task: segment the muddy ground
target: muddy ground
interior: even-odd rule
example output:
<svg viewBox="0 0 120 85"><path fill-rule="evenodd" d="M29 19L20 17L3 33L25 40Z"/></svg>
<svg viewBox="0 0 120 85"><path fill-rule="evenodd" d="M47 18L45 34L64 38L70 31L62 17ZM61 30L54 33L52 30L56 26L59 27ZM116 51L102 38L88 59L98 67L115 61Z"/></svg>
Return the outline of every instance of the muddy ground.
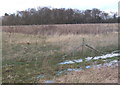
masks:
<svg viewBox="0 0 120 85"><path fill-rule="evenodd" d="M73 72L71 72L66 75L62 76L58 78L54 78L54 82L59 83L118 83L118 66L113 66L109 67L107 66L103 66L105 67L96 68L92 68L84 70Z"/></svg>

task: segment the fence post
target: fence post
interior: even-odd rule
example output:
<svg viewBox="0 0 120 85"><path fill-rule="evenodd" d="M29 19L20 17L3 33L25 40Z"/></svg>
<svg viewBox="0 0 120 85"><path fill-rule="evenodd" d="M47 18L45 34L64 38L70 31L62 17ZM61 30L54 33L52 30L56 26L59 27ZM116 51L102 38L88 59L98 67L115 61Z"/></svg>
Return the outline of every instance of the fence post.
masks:
<svg viewBox="0 0 120 85"><path fill-rule="evenodd" d="M84 58L84 49L85 43L85 39L83 37L82 44L82 55Z"/></svg>

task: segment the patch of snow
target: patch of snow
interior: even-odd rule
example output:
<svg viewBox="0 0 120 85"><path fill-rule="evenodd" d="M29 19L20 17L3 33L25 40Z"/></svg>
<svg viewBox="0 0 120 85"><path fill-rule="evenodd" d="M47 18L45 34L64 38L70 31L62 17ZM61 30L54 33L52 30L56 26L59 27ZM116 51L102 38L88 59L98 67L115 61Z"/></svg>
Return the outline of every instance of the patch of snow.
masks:
<svg viewBox="0 0 120 85"><path fill-rule="evenodd" d="M68 68L67 71L78 71L82 70L82 68L76 69L74 69Z"/></svg>
<svg viewBox="0 0 120 85"><path fill-rule="evenodd" d="M47 80L43 83L54 83L54 81L52 80Z"/></svg>
<svg viewBox="0 0 120 85"><path fill-rule="evenodd" d="M88 57L84 59L86 59L86 61L88 61L92 59L92 57Z"/></svg>
<svg viewBox="0 0 120 85"><path fill-rule="evenodd" d="M76 62L66 60L65 62L58 63L61 64L72 64Z"/></svg>
<svg viewBox="0 0 120 85"><path fill-rule="evenodd" d="M119 56L120 54L116 53L115 54L111 53L113 54L108 54L100 56L99 56L92 58L97 60L98 59L102 59L114 57Z"/></svg>
<svg viewBox="0 0 120 85"><path fill-rule="evenodd" d="M86 68L91 68L91 66L86 66Z"/></svg>
<svg viewBox="0 0 120 85"><path fill-rule="evenodd" d="M82 59L77 59L79 60L72 60L78 63L80 62L84 62L83 61Z"/></svg>
<svg viewBox="0 0 120 85"><path fill-rule="evenodd" d="M84 59L87 61L88 61L92 59L93 58L94 60L101 59L109 58L113 57L120 56L120 54L116 53L110 53L112 54L101 55L103 56L99 56L93 57L95 58L92 57L88 57ZM76 60L67 60L63 62L59 63L60 64L71 64L83 62L83 60L82 59L78 59Z"/></svg>
<svg viewBox="0 0 120 85"><path fill-rule="evenodd" d="M107 66L112 66L114 64L118 65L118 60L114 60L108 63L105 63L102 65Z"/></svg>
<svg viewBox="0 0 120 85"><path fill-rule="evenodd" d="M118 65L119 60L118 62L118 60L113 60L113 61L106 63L94 65L85 66L86 69L91 68L99 68L103 66L107 66ZM77 69L72 68L68 68L68 69L62 71L58 71L56 75L59 75L65 72L74 71L78 71L83 70L81 67Z"/></svg>

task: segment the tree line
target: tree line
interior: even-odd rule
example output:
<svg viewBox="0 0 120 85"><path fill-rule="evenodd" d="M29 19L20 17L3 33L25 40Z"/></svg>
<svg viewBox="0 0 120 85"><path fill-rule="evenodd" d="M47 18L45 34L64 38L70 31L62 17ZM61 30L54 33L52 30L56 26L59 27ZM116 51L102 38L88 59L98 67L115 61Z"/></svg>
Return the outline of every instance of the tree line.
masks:
<svg viewBox="0 0 120 85"><path fill-rule="evenodd" d="M2 18L2 25L33 25L50 24L76 24L93 23L117 23L118 21L117 13L113 13L111 16L110 14L100 10L100 9L95 8L91 9L82 10L74 9L68 8L70 9L60 8L54 8L52 9L48 7L38 7L37 9L33 8L30 8L24 11L17 11L17 13L11 14L5 13L5 14Z"/></svg>

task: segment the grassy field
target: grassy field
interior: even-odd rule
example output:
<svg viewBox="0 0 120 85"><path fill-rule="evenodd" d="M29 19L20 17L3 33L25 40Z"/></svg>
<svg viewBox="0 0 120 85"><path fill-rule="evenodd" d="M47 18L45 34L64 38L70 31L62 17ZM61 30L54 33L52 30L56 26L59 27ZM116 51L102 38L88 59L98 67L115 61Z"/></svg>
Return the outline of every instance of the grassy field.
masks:
<svg viewBox="0 0 120 85"><path fill-rule="evenodd" d="M2 27L4 32L15 33L20 33L29 34L33 34L37 35L35 34L44 35L56 35L54 34L58 35L62 35L75 34L96 34L94 35L98 34L102 34L105 33L105 34L110 32L114 32L118 31L118 24L114 24L114 23L112 24L67 24L51 25L31 25L27 26L29 25L17 26L4 26Z"/></svg>
<svg viewBox="0 0 120 85"><path fill-rule="evenodd" d="M29 26L7 26L3 27L2 44L3 42L2 57L3 60L2 65L2 71L3 75L2 79L3 83L29 83L38 82L41 78L37 78L39 74L40 75L44 75L45 76L41 79L43 80L48 80L52 79L56 76L56 72L60 70L63 70L67 68L77 68L80 66L85 67L83 66L89 65L93 63L93 61L86 62L74 64L74 65L69 64L67 65L59 65L57 64L66 60L78 59L82 58L83 59L88 56L94 56L101 55L101 53L98 53L88 48L84 47L84 52L82 51L82 47L81 47L83 39L84 37L86 43L93 47L101 52L108 53L118 49L118 41L117 24L96 24L88 25L90 24L85 25L81 24L83 25L57 25ZM98 63L104 63L103 61L99 60L95 61ZM116 60L119 57L115 57ZM113 60L113 58L112 58L108 60Z"/></svg>

